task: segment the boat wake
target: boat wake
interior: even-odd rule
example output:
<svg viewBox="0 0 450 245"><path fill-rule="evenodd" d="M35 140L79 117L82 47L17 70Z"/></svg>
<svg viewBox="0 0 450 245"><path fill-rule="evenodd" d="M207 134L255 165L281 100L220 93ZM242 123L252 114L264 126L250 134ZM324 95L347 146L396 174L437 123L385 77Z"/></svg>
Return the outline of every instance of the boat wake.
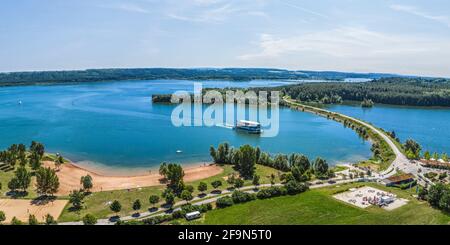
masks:
<svg viewBox="0 0 450 245"><path fill-rule="evenodd" d="M214 126L218 127L230 129L234 129L234 125L224 124L217 124Z"/></svg>

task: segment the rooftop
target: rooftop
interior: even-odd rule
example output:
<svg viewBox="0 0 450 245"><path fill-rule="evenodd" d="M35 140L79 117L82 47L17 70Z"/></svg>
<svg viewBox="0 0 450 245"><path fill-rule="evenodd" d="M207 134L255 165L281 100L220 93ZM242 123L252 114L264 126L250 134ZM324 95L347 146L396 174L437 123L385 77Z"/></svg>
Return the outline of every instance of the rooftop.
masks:
<svg viewBox="0 0 450 245"><path fill-rule="evenodd" d="M391 182L399 182L407 180L414 179L415 176L409 173L408 174L404 174L396 176L392 176L387 178L386 179Z"/></svg>

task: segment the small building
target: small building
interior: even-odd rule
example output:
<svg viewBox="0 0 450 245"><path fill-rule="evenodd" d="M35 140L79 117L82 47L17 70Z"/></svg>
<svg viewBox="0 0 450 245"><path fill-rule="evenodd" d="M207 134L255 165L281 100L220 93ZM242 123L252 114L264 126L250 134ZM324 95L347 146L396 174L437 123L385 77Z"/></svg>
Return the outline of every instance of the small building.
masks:
<svg viewBox="0 0 450 245"><path fill-rule="evenodd" d="M415 177L413 174L407 173L409 174L404 174L396 176L392 176L382 180L382 181L385 185L386 186L391 186L403 184L408 183L414 181Z"/></svg>
<svg viewBox="0 0 450 245"><path fill-rule="evenodd" d="M187 213L185 216L186 219L189 220L193 220L201 217L201 213L198 211L193 211L195 212Z"/></svg>
<svg viewBox="0 0 450 245"><path fill-rule="evenodd" d="M395 197L391 196L382 196L380 200L380 204L382 205L386 205L394 202L395 201Z"/></svg>

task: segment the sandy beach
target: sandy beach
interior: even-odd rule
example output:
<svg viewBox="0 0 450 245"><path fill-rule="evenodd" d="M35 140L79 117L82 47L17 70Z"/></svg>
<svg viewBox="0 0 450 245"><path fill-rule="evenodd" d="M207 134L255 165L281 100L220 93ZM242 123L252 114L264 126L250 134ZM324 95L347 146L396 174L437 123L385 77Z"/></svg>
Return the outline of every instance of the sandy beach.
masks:
<svg viewBox="0 0 450 245"><path fill-rule="evenodd" d="M82 168L71 163L64 163L57 172L59 178L60 186L57 195L67 195L72 191L80 188L80 178L89 174L93 179L93 192L116 190L136 188L153 186L164 185L159 181L162 177L156 170L153 172L146 175L126 176L110 176L104 175ZM184 180L188 182L202 179L217 175L221 173L223 169L217 165L211 164L212 165L190 166L184 168L185 175ZM45 161L43 166L55 168L54 162L49 161Z"/></svg>

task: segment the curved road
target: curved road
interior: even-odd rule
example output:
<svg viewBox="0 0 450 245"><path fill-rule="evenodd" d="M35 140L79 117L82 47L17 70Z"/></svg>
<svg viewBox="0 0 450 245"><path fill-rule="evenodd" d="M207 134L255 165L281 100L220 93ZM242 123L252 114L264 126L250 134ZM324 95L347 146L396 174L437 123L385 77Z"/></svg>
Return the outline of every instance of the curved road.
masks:
<svg viewBox="0 0 450 245"><path fill-rule="evenodd" d="M416 164L411 164L410 160L400 151L396 145L391 139L378 129L370 124L360 120L343 114L322 109L306 105L301 104L291 99L283 99L289 104L303 107L307 109L309 108L311 112L317 111L321 111L327 113L332 113L340 116L347 119L355 121L369 128L380 136L381 136L383 140L387 142L390 147L393 151L396 157L390 166L385 170L380 173L379 174L381 178L385 178L394 175L397 171L397 169L417 175L418 168Z"/></svg>

